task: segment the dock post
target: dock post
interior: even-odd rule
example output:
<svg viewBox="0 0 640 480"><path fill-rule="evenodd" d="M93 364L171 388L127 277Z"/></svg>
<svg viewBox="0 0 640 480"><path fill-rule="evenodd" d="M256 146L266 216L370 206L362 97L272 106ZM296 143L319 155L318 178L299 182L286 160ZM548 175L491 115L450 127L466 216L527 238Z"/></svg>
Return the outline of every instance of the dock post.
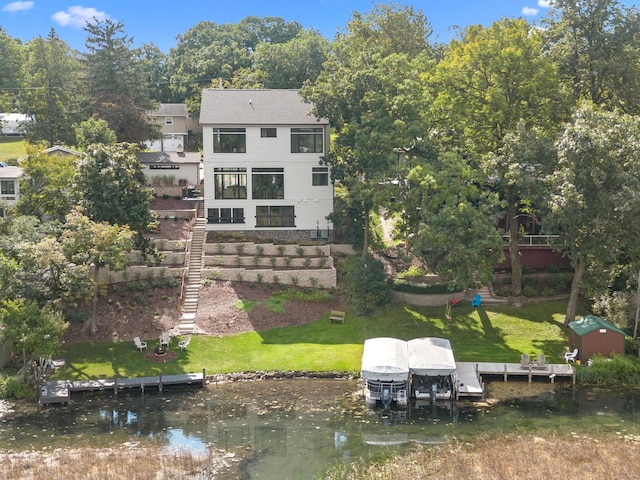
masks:
<svg viewBox="0 0 640 480"><path fill-rule="evenodd" d="M118 393L118 379L117 375L114 379L114 394L117 395Z"/></svg>
<svg viewBox="0 0 640 480"><path fill-rule="evenodd" d="M204 388L206 385L206 377L205 368L203 368L202 371L203 375L202 382L202 387Z"/></svg>
<svg viewBox="0 0 640 480"><path fill-rule="evenodd" d="M145 385L143 380L141 383L141 392L144 393Z"/></svg>
<svg viewBox="0 0 640 480"><path fill-rule="evenodd" d="M163 389L162 377L162 373L160 371L159 376L159 386L158 384L159 392L161 393Z"/></svg>
<svg viewBox="0 0 640 480"><path fill-rule="evenodd" d="M532 381L532 369L531 365L529 365L528 376L528 382L531 383Z"/></svg>
<svg viewBox="0 0 640 480"><path fill-rule="evenodd" d="M508 381L508 377L507 366L508 365L504 364L504 382L506 383Z"/></svg>

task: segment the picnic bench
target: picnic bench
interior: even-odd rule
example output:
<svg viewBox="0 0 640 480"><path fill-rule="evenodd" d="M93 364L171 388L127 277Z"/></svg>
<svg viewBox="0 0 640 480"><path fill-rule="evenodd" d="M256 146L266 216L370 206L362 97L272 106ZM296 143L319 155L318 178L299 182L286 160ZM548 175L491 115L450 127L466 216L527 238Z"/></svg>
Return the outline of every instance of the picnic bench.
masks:
<svg viewBox="0 0 640 480"><path fill-rule="evenodd" d="M338 323L343 324L345 319L345 312L343 311L331 311L329 319L331 323Z"/></svg>

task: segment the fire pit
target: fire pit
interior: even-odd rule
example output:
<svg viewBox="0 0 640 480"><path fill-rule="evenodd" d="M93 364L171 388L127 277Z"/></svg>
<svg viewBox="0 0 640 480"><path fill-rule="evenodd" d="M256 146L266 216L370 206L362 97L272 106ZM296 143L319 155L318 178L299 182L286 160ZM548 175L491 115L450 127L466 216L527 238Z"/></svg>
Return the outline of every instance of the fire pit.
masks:
<svg viewBox="0 0 640 480"><path fill-rule="evenodd" d="M159 345L155 347L154 354L158 356L162 356L166 354L167 352L167 346L163 345Z"/></svg>

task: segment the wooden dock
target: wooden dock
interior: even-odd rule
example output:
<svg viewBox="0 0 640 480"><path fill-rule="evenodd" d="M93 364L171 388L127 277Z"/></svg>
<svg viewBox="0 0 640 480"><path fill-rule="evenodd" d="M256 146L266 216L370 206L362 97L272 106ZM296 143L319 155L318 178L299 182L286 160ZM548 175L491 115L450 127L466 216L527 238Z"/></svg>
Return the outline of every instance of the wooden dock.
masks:
<svg viewBox="0 0 640 480"><path fill-rule="evenodd" d="M201 373L194 373L171 375L162 375L147 377L123 378L72 381L58 380L53 380L45 382L41 389L39 401L41 405L57 403L65 403L69 401L71 392L94 391L111 391L116 394L119 390L126 389L137 388L144 392L146 387L156 388L161 392L164 386L175 385L191 385L198 384L204 387L206 377L204 368Z"/></svg>

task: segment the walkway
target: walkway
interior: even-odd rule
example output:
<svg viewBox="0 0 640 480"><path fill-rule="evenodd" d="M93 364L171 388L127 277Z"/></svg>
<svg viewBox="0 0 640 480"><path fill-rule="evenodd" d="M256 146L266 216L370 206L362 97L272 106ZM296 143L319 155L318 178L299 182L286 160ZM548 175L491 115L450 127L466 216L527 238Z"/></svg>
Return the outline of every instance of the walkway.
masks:
<svg viewBox="0 0 640 480"><path fill-rule="evenodd" d="M162 392L163 386L172 385L186 385L197 384L204 387L206 377L204 368L201 373L194 373L171 375L161 375L149 377L120 378L93 380L75 381L53 380L45 382L41 389L39 401L40 405L56 403L65 403L69 401L71 392L92 391L100 391L109 390L117 394L119 390L127 388L139 388L143 393L146 387L156 387Z"/></svg>
<svg viewBox="0 0 640 480"><path fill-rule="evenodd" d="M182 301L183 299L180 322L177 327L177 335L196 333L198 329L195 320L196 316L201 283L201 273L203 262L203 246L206 240L206 223L204 218L198 217L192 230L191 236L189 256L188 273L185 282Z"/></svg>

